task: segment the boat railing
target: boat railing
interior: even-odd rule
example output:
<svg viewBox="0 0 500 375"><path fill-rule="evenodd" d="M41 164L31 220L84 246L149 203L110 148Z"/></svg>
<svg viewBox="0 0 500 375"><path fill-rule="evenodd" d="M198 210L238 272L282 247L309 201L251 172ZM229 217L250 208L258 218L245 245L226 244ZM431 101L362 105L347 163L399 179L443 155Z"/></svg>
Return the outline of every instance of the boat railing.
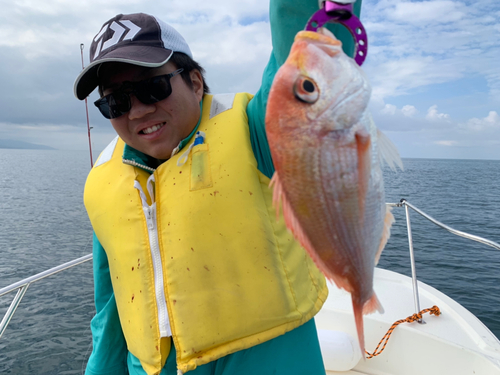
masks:
<svg viewBox="0 0 500 375"><path fill-rule="evenodd" d="M395 207L403 207L405 208L410 257L415 308L416 314L421 310L420 308L418 288L412 234L409 207L413 210L436 225L458 236L482 243L500 250L500 245L497 243L478 236L472 235L468 233L456 230L440 222L403 199L398 203L387 203L388 206ZM50 269L0 289L0 297L17 289L17 293L4 316L0 324L0 339L26 292L28 287L33 283L60 272L88 261L92 259L92 254L87 255ZM422 319L419 323L425 323Z"/></svg>
<svg viewBox="0 0 500 375"><path fill-rule="evenodd" d="M2 296L13 291L17 290L17 293L4 316L0 324L0 338L1 338L28 288L31 284L45 278L88 261L92 259L92 254L89 254L82 257L60 265L37 274L15 283L1 289L0 290L0 296Z"/></svg>
<svg viewBox="0 0 500 375"><path fill-rule="evenodd" d="M405 207L406 222L408 237L410 257L412 277L413 290L415 310L415 313L419 313L421 310L420 306L416 270L411 225L409 208L410 208L434 224L446 230L455 235L479 242L500 250L500 245L497 243L487 239L461 231L452 228L440 222L408 202L404 198L398 203L387 203L388 206L395 207ZM422 324L426 323L421 319L417 321Z"/></svg>

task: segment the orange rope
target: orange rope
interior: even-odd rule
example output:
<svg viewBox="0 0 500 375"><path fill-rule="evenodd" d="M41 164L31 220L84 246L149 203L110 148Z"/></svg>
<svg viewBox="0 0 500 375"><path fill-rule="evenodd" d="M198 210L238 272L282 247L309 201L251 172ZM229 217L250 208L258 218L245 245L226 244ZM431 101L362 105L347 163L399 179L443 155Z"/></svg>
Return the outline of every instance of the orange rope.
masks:
<svg viewBox="0 0 500 375"><path fill-rule="evenodd" d="M406 322L411 323L422 319L422 315L428 312L432 315L440 316L441 312L437 306L433 306L432 308L428 308L421 311L410 316L405 319L398 320L392 325L383 337L377 346L374 352L370 353L367 351L364 352L368 355L367 359L370 359L374 357L379 355L384 350L391 335L395 328L400 324ZM383 344L382 348L379 351L379 347Z"/></svg>

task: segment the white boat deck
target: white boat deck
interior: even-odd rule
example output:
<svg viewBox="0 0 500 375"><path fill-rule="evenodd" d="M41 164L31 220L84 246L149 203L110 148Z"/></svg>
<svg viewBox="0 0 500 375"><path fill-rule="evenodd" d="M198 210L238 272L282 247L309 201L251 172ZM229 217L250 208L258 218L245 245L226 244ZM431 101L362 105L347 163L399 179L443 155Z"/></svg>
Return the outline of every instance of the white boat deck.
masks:
<svg viewBox="0 0 500 375"><path fill-rule="evenodd" d="M378 356L371 359L360 360L352 370L335 372L327 367L327 374L357 375L361 374L374 375L418 375L469 374L500 375L500 341L470 312L453 300L437 290L419 281L420 303L421 310L437 305L443 314L435 317L425 313L423 317L426 324L412 323L402 323L394 330L384 351ZM364 317L366 350L372 353L386 332L395 321L407 318L415 313L411 279L403 275L382 269L375 269L374 289L385 310L384 314L375 313ZM358 343L353 314L350 294L329 284L330 294L323 308L316 318L317 329L347 332Z"/></svg>

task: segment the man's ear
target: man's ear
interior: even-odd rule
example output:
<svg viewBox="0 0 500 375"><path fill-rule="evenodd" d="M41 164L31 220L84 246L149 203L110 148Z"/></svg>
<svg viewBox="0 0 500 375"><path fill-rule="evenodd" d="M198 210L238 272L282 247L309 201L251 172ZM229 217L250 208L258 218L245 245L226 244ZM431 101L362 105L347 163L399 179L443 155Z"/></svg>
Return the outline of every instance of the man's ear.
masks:
<svg viewBox="0 0 500 375"><path fill-rule="evenodd" d="M203 81L203 77L199 70L195 69L194 69L189 72L191 80L193 86L193 90L199 101L201 101L202 98L204 93L203 90L203 85L204 87Z"/></svg>

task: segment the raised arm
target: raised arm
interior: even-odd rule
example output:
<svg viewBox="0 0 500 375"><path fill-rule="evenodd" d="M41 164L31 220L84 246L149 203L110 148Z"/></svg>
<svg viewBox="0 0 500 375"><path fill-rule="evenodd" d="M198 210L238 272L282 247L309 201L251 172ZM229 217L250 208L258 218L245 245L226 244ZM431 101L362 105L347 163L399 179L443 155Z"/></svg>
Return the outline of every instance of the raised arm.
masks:
<svg viewBox="0 0 500 375"><path fill-rule="evenodd" d="M275 75L277 71L287 58L297 32L303 30L308 20L318 9L318 0L270 0L270 19L273 50L268 63L264 71L262 80L261 87L249 104L247 109L252 145L258 164L259 170L270 178L274 172L274 169L265 131L265 114L268 95ZM344 51L351 56L354 52L354 44L351 34L342 26L333 24L327 26L343 44ZM354 6L354 13L359 17L362 0L357 0Z"/></svg>

